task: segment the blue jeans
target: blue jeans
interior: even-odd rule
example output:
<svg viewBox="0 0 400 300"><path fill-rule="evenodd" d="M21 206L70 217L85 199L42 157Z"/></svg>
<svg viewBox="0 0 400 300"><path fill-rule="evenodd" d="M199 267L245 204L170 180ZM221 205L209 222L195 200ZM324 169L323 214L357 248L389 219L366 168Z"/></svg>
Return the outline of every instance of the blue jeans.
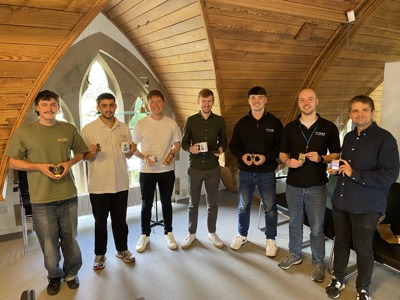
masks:
<svg viewBox="0 0 400 300"><path fill-rule="evenodd" d="M55 278L60 277L67 281L75 279L79 270L82 265L82 260L80 248L76 239L78 220L78 201L76 196L70 199L43 204L32 204L33 220L35 230L44 256L44 262L49 278ZM62 252L64 260L62 269L60 266L61 255L60 248Z"/></svg>
<svg viewBox="0 0 400 300"><path fill-rule="evenodd" d="M239 219L238 230L239 234L243 236L247 236L249 227L251 206L255 189L257 187L264 205L265 223L265 234L267 239L275 239L277 232L277 216L276 193L276 181L275 172L261 173L252 173L239 170L238 180L239 182L239 189L238 193L239 197L238 212L238 221Z"/></svg>
<svg viewBox="0 0 400 300"><path fill-rule="evenodd" d="M325 245L324 222L325 213L327 198L327 194L326 185L307 187L309 188L303 188L286 185L286 196L289 212L289 250L295 258L301 257L302 244L303 240L303 233L304 211L307 215L311 231L310 236L310 245L312 253L312 264L324 264L325 252Z"/></svg>

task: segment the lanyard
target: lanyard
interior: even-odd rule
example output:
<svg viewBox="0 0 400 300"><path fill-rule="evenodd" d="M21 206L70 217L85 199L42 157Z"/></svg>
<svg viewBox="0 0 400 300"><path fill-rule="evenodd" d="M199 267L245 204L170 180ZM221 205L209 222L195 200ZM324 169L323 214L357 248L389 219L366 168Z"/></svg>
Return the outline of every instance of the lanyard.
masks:
<svg viewBox="0 0 400 300"><path fill-rule="evenodd" d="M306 149L305 151L307 154L309 143L315 132L318 127L318 125L316 125L316 126L311 134L308 139L306 137L301 127L301 124L299 124L299 127L301 132L303 136L306 141Z"/></svg>

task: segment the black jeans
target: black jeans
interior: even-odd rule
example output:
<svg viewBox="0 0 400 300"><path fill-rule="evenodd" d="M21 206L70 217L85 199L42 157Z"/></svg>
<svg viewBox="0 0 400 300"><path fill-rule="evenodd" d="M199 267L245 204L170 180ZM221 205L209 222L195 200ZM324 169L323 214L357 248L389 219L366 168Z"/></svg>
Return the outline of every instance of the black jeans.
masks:
<svg viewBox="0 0 400 300"><path fill-rule="evenodd" d="M128 192L127 190L116 193L94 194L90 193L89 195L95 221L95 255L104 255L107 250L107 222L109 213L111 217L111 223L115 246L117 251L124 251L128 249L127 245L128 233L128 226L126 222Z"/></svg>
<svg viewBox="0 0 400 300"><path fill-rule="evenodd" d="M340 282L344 281L345 274L348 264L350 251L353 247L357 255L357 268L358 272L356 282L356 288L359 292L362 289L368 291L371 283L371 279L374 265L374 258L372 244L373 236L381 213L353 214L333 208L333 217L335 229L334 260L334 268L333 273Z"/></svg>
<svg viewBox="0 0 400 300"><path fill-rule="evenodd" d="M172 208L171 199L174 187L175 179L174 171L168 171L170 172L156 173L141 173L139 178L142 197L141 222L142 234L149 236L151 232L151 214L157 183L159 189L160 199L162 206L162 212L164 224L164 233L172 232Z"/></svg>

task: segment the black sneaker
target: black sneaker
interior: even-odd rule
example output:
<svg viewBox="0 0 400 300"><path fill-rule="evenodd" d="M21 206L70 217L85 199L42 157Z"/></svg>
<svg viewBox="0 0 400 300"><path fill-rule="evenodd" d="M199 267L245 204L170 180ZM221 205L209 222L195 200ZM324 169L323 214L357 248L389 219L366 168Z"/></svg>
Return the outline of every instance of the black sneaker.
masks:
<svg viewBox="0 0 400 300"><path fill-rule="evenodd" d="M78 288L80 284L79 279L77 276L76 278L75 278L71 280L67 281L67 284L70 289L76 289Z"/></svg>
<svg viewBox="0 0 400 300"><path fill-rule="evenodd" d="M341 281L337 280L335 276L333 276L330 283L326 288L326 293L329 298L337 299L340 295L340 291L341 291L345 288L345 284L340 282Z"/></svg>
<svg viewBox="0 0 400 300"><path fill-rule="evenodd" d="M368 291L367 291L363 289L362 290L357 292L356 300L371 300L371 297L369 295Z"/></svg>
<svg viewBox="0 0 400 300"><path fill-rule="evenodd" d="M48 295L55 295L59 292L61 284L61 278L59 277L55 278L48 278L49 284L48 282L47 291Z"/></svg>

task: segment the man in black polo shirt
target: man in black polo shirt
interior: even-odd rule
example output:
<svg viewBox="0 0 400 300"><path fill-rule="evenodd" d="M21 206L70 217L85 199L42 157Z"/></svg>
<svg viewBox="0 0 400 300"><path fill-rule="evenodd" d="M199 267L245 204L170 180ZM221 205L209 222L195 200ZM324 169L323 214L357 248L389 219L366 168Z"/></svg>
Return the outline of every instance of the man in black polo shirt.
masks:
<svg viewBox="0 0 400 300"><path fill-rule="evenodd" d="M296 264L300 264L302 260L301 255L303 235L303 226L304 212L306 212L310 227L310 243L312 254L313 271L311 279L317 282L322 282L325 276L324 265L325 250L324 231L324 220L327 197L326 184L328 180L326 171L328 163L333 159L339 158L340 144L338 129L333 123L319 116L316 112L316 108L319 102L315 92L311 89L305 89L300 92L298 99L298 105L301 113L298 118L285 126L282 136L280 158L289 168L286 184L286 197L289 210L289 254L279 262L278 266L285 270Z"/></svg>
<svg viewBox="0 0 400 300"><path fill-rule="evenodd" d="M188 209L189 223L188 234L181 246L184 250L188 248L196 238L198 215L198 211L203 181L206 189L206 198L208 215L207 219L208 231L208 238L216 248L222 248L225 246L216 233L216 225L218 210L217 202L220 179L220 175L219 156L226 150L227 146L226 128L224 119L220 116L214 114L211 110L214 103L214 96L212 91L208 89L202 89L199 93L197 101L200 106L200 111L196 114L189 117L186 122L182 142L182 148L190 153L189 158L188 180L189 192L190 196Z"/></svg>

